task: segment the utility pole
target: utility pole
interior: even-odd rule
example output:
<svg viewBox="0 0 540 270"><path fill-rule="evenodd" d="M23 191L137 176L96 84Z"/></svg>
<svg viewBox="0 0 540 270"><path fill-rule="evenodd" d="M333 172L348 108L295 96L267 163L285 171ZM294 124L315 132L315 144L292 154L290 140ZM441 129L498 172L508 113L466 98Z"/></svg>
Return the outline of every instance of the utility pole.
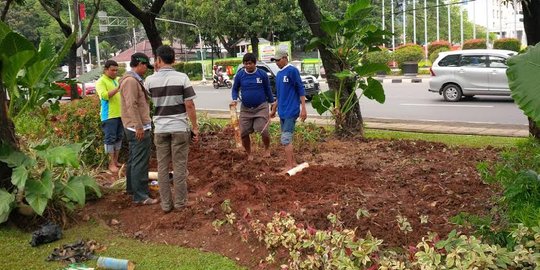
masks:
<svg viewBox="0 0 540 270"><path fill-rule="evenodd" d="M100 69L101 67L101 61L100 57L99 44L98 37L96 34L95 38L96 54L97 64Z"/></svg>
<svg viewBox="0 0 540 270"><path fill-rule="evenodd" d="M416 0L412 0L413 4L413 43L417 44L416 27Z"/></svg>
<svg viewBox="0 0 540 270"><path fill-rule="evenodd" d="M452 44L451 33L451 15L450 0L448 2L447 8L448 14L448 39L450 43L451 44Z"/></svg>
<svg viewBox="0 0 540 270"><path fill-rule="evenodd" d="M463 30L464 32L463 26L464 28L463 23L463 11L462 4L459 4L460 14L460 43L462 47L463 45L464 35Z"/></svg>
<svg viewBox="0 0 540 270"><path fill-rule="evenodd" d="M392 33L395 33L394 24L394 0L391 0L391 29ZM393 34L392 37L392 51L395 51L395 34Z"/></svg>
<svg viewBox="0 0 540 270"><path fill-rule="evenodd" d="M425 58L428 59L428 43L427 38L428 40L427 29L427 4L426 0L424 0L424 34L425 54Z"/></svg>
<svg viewBox="0 0 540 270"><path fill-rule="evenodd" d="M436 28L436 34L437 40L440 40L440 33L439 29L440 27L439 10L439 0L436 0L436 25L437 23Z"/></svg>
<svg viewBox="0 0 540 270"><path fill-rule="evenodd" d="M403 11L402 15L403 27L403 44L406 44L406 1L408 0L404 0L403 3Z"/></svg>

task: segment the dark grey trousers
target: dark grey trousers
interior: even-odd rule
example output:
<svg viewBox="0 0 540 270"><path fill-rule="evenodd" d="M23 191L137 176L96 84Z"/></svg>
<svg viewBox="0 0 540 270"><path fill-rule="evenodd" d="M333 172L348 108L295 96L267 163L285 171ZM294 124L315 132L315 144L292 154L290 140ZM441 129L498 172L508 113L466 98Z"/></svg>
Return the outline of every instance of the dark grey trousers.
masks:
<svg viewBox="0 0 540 270"><path fill-rule="evenodd" d="M127 192L133 195L134 202L141 202L149 198L148 177L149 164L151 141L151 130L147 130L145 131L143 140L138 141L135 136L135 132L125 129L126 137L129 143L129 156L126 169L126 182Z"/></svg>

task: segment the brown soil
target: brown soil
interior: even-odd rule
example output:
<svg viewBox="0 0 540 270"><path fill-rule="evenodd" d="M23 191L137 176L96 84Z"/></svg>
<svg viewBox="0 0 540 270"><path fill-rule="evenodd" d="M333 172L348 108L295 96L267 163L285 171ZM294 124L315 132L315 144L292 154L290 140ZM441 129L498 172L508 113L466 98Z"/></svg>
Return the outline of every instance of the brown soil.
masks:
<svg viewBox="0 0 540 270"><path fill-rule="evenodd" d="M229 199L240 224L248 217L268 221L275 211L285 211L291 213L297 221L322 229L328 228L330 224L326 217L330 213L339 214L346 228L357 228L357 235L362 237L369 231L376 237L384 240L384 245L391 247L401 247L417 242L428 232L436 232L443 235L453 229L448 219L462 211L478 214L487 214L492 206L491 198L497 192L482 182L474 166L480 161L496 159L497 149L452 148L440 143L400 140L367 140L341 141L330 139L312 146L306 145L297 150L297 161L309 161L310 167L295 176L289 177L279 174L285 162L280 148L276 145L272 150L272 159L262 159L262 149L255 149L255 161L247 162L241 150L235 149L230 131L218 134L204 136L203 140L191 148L189 163L189 207L166 214L162 212L159 205L145 206L134 206L129 197L121 192L108 194L102 199L91 203L84 211L108 224L113 218L121 223L111 226L130 236L150 241L174 244L220 253L251 269L263 268L259 263L267 254L264 246L251 237L247 243L242 241L238 230L226 225L217 233L212 226L212 221L225 218L220 206L225 199ZM406 236L397 227L396 216L400 214L408 218L414 230ZM371 217L356 219L356 211L360 208L368 210ZM428 215L429 224L420 224L420 215ZM155 161L150 166L155 168Z"/></svg>

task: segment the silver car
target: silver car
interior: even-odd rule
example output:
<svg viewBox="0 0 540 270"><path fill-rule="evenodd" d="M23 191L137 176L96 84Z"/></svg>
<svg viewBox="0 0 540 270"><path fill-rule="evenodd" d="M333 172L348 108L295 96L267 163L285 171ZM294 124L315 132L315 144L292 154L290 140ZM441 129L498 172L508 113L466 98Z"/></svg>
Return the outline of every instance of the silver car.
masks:
<svg viewBox="0 0 540 270"><path fill-rule="evenodd" d="M507 67L506 60L510 57L517 54L517 52L507 50L487 49L472 49L470 50L464 50L441 52L430 68L431 78L429 84L429 91L437 93L443 96L446 101L455 102L459 101L463 97L472 97L475 95L487 95L510 96L510 91L507 80L506 71Z"/></svg>

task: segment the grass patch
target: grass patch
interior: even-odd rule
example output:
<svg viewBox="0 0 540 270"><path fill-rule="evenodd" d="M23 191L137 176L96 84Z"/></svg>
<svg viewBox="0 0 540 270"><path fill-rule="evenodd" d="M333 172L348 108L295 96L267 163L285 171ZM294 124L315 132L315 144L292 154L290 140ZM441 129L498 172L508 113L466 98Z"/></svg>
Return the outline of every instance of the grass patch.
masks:
<svg viewBox="0 0 540 270"><path fill-rule="evenodd" d="M366 129L365 134L366 138L391 139L422 140L424 141L439 142L452 146L460 146L480 148L490 146L496 147L498 148L513 147L518 143L527 141L527 138L510 137L490 136L469 135L451 134L422 133L416 132L410 132L394 131L371 129Z"/></svg>
<svg viewBox="0 0 540 270"><path fill-rule="evenodd" d="M528 138L514 137L488 136L474 135L449 134L427 133L400 131L383 130L366 128L364 137L374 139L391 139L420 140L432 142L438 142L446 144L450 146L458 146L480 148L491 146L498 148L514 147L516 144L526 142ZM320 129L314 128L312 124L302 124L298 122L297 127L298 135L309 140L318 138L322 135ZM279 137L280 131L278 122L272 122L269 128L272 138L272 143L279 141ZM210 118L206 115L206 121L222 127L226 126L231 120L222 118ZM330 137L334 129L332 125L324 125L317 125L323 128Z"/></svg>
<svg viewBox="0 0 540 270"><path fill-rule="evenodd" d="M30 246L31 233L23 232L18 229L4 225L0 227L0 269L23 269L28 270L61 269L65 267L64 263L44 261L54 248L81 239L92 239L108 248L104 251L95 255L100 256L128 259L136 263L136 270L153 269L180 269L184 270L205 269L218 269L222 270L233 269L246 269L236 265L234 261L214 253L201 252L195 249L191 249L170 245L151 243L145 243L132 239L117 236L107 228L90 221L90 222L78 225L73 228L64 231L64 236L61 240L34 248ZM97 260L84 262L88 267L95 267Z"/></svg>

